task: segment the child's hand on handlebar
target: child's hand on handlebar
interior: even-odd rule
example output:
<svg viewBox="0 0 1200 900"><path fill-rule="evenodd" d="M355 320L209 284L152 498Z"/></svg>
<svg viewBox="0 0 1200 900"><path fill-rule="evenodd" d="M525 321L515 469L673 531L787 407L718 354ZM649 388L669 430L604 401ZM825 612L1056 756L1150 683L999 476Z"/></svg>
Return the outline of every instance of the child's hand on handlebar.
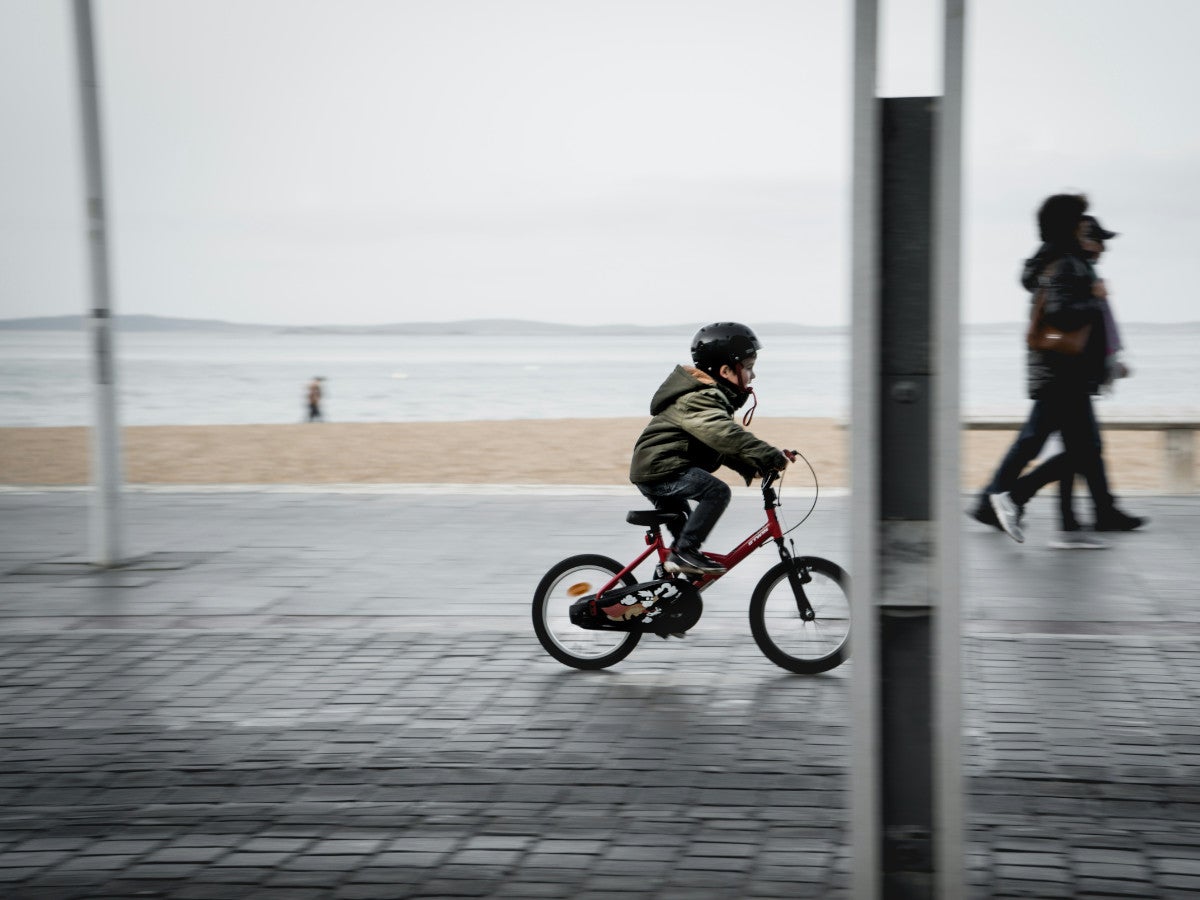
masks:
<svg viewBox="0 0 1200 900"><path fill-rule="evenodd" d="M779 456L766 468L761 471L762 477L781 475L788 464L795 461L798 455L798 451L784 449L779 451Z"/></svg>

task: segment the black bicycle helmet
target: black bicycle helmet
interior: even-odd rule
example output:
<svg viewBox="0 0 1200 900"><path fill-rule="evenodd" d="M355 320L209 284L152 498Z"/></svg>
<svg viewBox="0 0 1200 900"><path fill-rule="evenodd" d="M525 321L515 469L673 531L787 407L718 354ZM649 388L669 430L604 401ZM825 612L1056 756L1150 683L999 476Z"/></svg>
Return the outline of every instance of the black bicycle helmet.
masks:
<svg viewBox="0 0 1200 900"><path fill-rule="evenodd" d="M692 359L698 368L713 375L718 373L722 365L734 366L743 360L756 354L762 347L753 331L745 325L735 322L717 322L702 327L693 338L691 346Z"/></svg>

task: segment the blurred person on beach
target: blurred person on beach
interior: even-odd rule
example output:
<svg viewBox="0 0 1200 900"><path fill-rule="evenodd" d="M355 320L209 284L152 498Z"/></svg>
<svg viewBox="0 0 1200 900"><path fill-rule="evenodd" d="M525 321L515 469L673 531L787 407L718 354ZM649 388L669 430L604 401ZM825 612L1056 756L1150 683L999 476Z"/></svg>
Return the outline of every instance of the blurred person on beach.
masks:
<svg viewBox="0 0 1200 900"><path fill-rule="evenodd" d="M309 383L307 389L308 422L320 421L324 421L321 405L323 394L322 384L325 379L322 377L314 377Z"/></svg>
<svg viewBox="0 0 1200 900"><path fill-rule="evenodd" d="M1078 528L1073 509L1074 472L1070 470L1061 440L1052 438L1033 469L1020 477L1011 493L1014 502L1023 507L1042 487L1052 482L1058 481L1061 520ZM1098 279L1105 331L1105 358L1104 379L1100 386L1101 393L1111 392L1117 380L1128 377L1132 374L1121 355L1123 345L1108 294L1107 283ZM1147 518L1123 513L1110 504L1111 514L1103 515L1105 499L1092 496L1097 531L1132 531L1147 523ZM1085 232L1080 242L1089 261L1095 266L1106 249L1106 242L1117 236L1116 232L1108 231L1094 216L1084 215ZM1098 427L1093 436L1100 467L1105 467L1101 437ZM1053 452L1049 452L1049 445L1058 443Z"/></svg>
<svg viewBox="0 0 1200 900"><path fill-rule="evenodd" d="M740 426L733 416L753 394L754 368L761 345L751 328L737 322L721 322L703 326L690 344L694 366L677 365L651 398L650 411L653 417L635 443L629 478L658 510L682 513L683 526L670 525L675 542L663 568L672 573L720 573L724 568L701 552L701 546L731 500L730 486L712 474L723 464L740 473L749 485L755 475L784 469L795 456L757 438L747 430L754 406L747 412Z"/></svg>
<svg viewBox="0 0 1200 900"><path fill-rule="evenodd" d="M1034 403L1025 424L971 513L975 519L1003 530L1020 543L1025 539L1022 524L1024 505L1041 486L1057 479L1060 483L1060 530L1049 546L1060 549L1102 549L1108 545L1083 531L1073 512L1072 489L1075 473L1085 476L1095 508L1096 531L1129 531L1146 521L1119 510L1109 489L1102 454L1102 442L1091 399L1105 384L1128 373L1118 355L1119 335L1107 301L1107 289L1092 265L1103 249L1104 235L1113 236L1087 215L1088 200L1082 195L1059 194L1046 199L1037 213L1042 246L1025 264L1021 284L1032 293L1031 305L1036 307L1038 294L1042 295L1044 320L1064 333L1090 327L1082 354L1072 355L1030 348L1027 355L1029 394ZM1059 432L1065 449L1022 479L1025 466L1038 456L1049 436Z"/></svg>

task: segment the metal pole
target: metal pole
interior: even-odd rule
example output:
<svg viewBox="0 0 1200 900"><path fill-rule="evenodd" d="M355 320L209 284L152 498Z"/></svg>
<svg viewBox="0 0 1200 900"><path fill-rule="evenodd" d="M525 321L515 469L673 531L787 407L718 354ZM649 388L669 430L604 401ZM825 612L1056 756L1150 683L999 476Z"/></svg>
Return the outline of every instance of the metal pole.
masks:
<svg viewBox="0 0 1200 900"><path fill-rule="evenodd" d="M855 630L851 817L854 859L852 896L865 900L962 897L963 876L959 534L959 272L963 24L963 0L948 0L945 10L945 96L881 100L875 96L878 0L857 0L856 9L854 107L852 461Z"/></svg>
<svg viewBox="0 0 1200 900"><path fill-rule="evenodd" d="M85 175L91 304L88 317L89 336L92 347L92 370L94 386L94 415L91 439L93 492L90 524L91 558L98 566L112 567L121 562L121 453L117 411L115 365L110 309L110 286L107 250L101 131L92 18L90 0L74 0L73 4L80 96Z"/></svg>
<svg viewBox="0 0 1200 900"><path fill-rule="evenodd" d="M937 117L934 170L934 342L934 443L935 595L939 598L934 619L934 752L935 888L937 897L948 900L965 896L964 785L962 777L962 702L960 538L961 507L960 470L960 288L963 74L964 64L964 0L944 0L943 57L943 89Z"/></svg>
<svg viewBox="0 0 1200 900"><path fill-rule="evenodd" d="M852 569L854 576L851 599L854 620L850 789L853 870L851 897L874 900L880 896L880 720L877 617L879 488L877 459L879 408L878 388L879 274L879 111L876 97L878 21L878 0L856 0L854 25L853 114L852 265L851 488Z"/></svg>
<svg viewBox="0 0 1200 900"><path fill-rule="evenodd" d="M933 624L938 603L934 585L933 461L932 392L938 374L933 367L932 316L933 155L936 97L881 99L880 264L879 319L879 438L876 450L879 475L878 582L875 611L878 627L880 737L882 896L888 900L930 900L934 878L933 747Z"/></svg>

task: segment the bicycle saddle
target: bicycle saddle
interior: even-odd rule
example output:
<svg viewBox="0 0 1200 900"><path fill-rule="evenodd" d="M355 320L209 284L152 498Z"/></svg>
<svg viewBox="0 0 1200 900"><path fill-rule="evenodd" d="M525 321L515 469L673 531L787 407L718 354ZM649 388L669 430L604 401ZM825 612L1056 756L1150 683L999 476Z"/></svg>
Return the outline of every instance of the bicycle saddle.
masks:
<svg viewBox="0 0 1200 900"><path fill-rule="evenodd" d="M644 526L665 525L675 522L683 523L684 518L681 513L655 510L637 510L628 512L626 521L631 524Z"/></svg>

